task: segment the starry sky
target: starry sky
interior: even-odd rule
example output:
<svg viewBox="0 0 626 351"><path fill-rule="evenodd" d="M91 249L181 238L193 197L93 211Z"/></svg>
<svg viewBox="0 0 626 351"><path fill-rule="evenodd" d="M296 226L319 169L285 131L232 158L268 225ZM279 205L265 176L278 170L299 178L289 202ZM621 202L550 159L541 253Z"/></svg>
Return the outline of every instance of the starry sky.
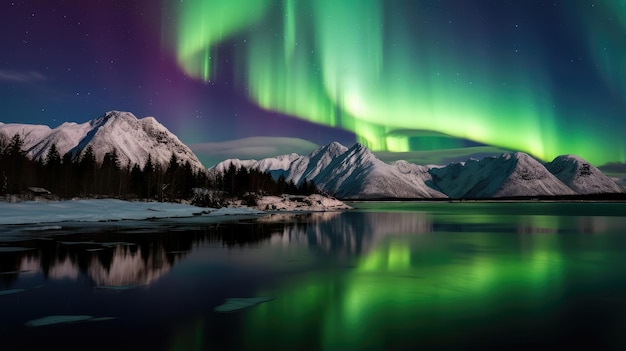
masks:
<svg viewBox="0 0 626 351"><path fill-rule="evenodd" d="M66 121L85 122L113 109L133 112L137 117L154 116L196 152L206 167L228 157L257 158L292 152L308 153L316 146L339 140L345 145L362 142L386 160L401 158L423 163L441 163L455 158L518 149L547 162L560 154L577 154L597 165L626 161L626 0L571 0L565 1L507 0L123 0L7 1L0 3L0 121L6 123L38 123L55 127Z"/></svg>

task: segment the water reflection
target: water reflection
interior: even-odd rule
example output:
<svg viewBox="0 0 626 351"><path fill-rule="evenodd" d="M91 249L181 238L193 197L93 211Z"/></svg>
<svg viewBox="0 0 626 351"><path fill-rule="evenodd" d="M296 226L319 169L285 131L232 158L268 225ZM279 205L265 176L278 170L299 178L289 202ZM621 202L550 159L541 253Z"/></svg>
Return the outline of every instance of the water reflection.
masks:
<svg viewBox="0 0 626 351"><path fill-rule="evenodd" d="M216 244L225 248L242 247L268 242L272 235L282 231L283 224L268 224L248 222L233 224L215 224L196 226L170 227L160 232L139 230L135 228L129 231L124 228L86 234L74 233L47 237L31 238L20 242L13 238L7 243L0 242L0 246L8 249L0 251L0 288L13 286L18 280L20 275L43 275L44 279L61 280L77 280L84 277L96 287L130 287L150 285L168 273L175 265L200 246L207 243Z"/></svg>
<svg viewBox="0 0 626 351"><path fill-rule="evenodd" d="M408 266L415 258L415 250L406 239L430 233L473 233L514 232L519 234L602 233L620 228L620 218L600 216L561 216L530 214L524 210L520 216L509 213L486 213L479 208L472 212L465 208L455 212L434 211L417 205L417 209L388 212L368 211L334 212L303 214L277 214L241 223L216 224L187 228L168 228L158 235L147 234L140 231L134 234L110 230L106 233L91 233L88 240L77 234L31 239L21 242L6 243L0 253L0 281L10 287L19 274L41 274L50 279L77 279L84 274L97 286L140 286L149 285L168 273L175 264L204 242L216 242L225 247L267 244L273 247L304 247L311 252L326 256L350 258L360 258L359 269L386 264L390 267ZM537 267L559 262L558 254L546 249L546 241L557 240L553 237L532 236L516 237L519 247ZM489 250L489 241L495 238L482 235L473 235L469 244L460 239L454 245L474 250ZM479 273L474 281L482 281L488 266L483 257L475 261L465 263ZM450 247L434 248L429 246L427 256L437 252L442 260L454 252ZM431 243L434 237L422 238L420 245ZM528 272L545 271L546 267L531 270ZM389 237L397 238L389 243Z"/></svg>
<svg viewBox="0 0 626 351"><path fill-rule="evenodd" d="M14 317L18 324L50 314L118 317L110 321L79 326L99 336L103 327L111 335L124 335L125 340L136 340L145 349L196 350L219 349L440 349L481 348L486 349L543 348L550 343L562 343L575 335L582 346L626 346L626 340L618 333L626 323L626 282L622 281L626 273L626 221L619 215L602 216L596 209L587 215L567 204L534 207L516 204L493 206L454 204L393 204L392 209L372 207L341 213L281 214L236 223L204 224L184 223L147 230L108 230L101 233L71 233L0 243L0 288L8 293L0 297L0 308L10 312L0 318L0 337L9 336L2 330ZM248 298L261 296L275 298L258 306L231 313L216 313L212 310L229 298ZM122 294L94 293L93 287L128 287L151 286ZM64 301L66 295L82 307L68 310L61 304L50 306L44 301ZM37 306L48 313L22 311L9 303L18 299L26 306ZM76 333L74 324L56 328L59 340ZM33 277L53 281L53 289ZM42 289L30 289L42 283Z"/></svg>
<svg viewBox="0 0 626 351"><path fill-rule="evenodd" d="M433 223L430 215L424 212L402 213L381 213L345 212L343 213L329 213L301 215L282 215L281 217L285 224L279 236L274 236L271 244L285 247L292 246L305 246L311 251L326 255L353 257L368 252L380 242L390 235L413 235L433 232Z"/></svg>
<svg viewBox="0 0 626 351"><path fill-rule="evenodd" d="M319 272L292 279L277 289L261 290L259 294L275 294L277 300L256 308L247 315L247 332L243 338L246 348L262 345L284 349L297 348L302 339L307 339L313 349L404 349L408 347L451 348L476 344L486 347L511 347L517 345L543 345L566 342L570 332L584 325L587 333L583 341L593 344L613 335L613 331L595 327L592 320L569 320L570 310L579 308L579 299L615 299L615 283L624 272L623 266L615 268L624 258L624 240L612 235L625 232L626 224L622 218L600 217L527 215L520 217L506 215L478 213L469 221L458 218L447 220L452 214L441 215L417 213L361 213L343 215L341 224L330 221L299 229L301 234L290 233L291 237L307 237L311 247L356 254L353 269ZM625 322L624 314L611 310L610 317ZM555 328L550 335L536 326L546 324ZM579 235L589 233L606 235L592 240ZM592 309L600 307L606 312L605 303L590 303ZM620 297L617 304L626 303L626 298ZM624 291L624 283L617 283L619 290ZM345 240L331 240L337 235Z"/></svg>

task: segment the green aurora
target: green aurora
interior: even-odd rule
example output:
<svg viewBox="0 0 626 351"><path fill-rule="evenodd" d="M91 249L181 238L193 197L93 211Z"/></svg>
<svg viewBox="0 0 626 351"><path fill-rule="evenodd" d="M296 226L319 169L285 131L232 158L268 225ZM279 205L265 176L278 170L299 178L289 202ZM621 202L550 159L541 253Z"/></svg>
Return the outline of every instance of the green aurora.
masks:
<svg viewBox="0 0 626 351"><path fill-rule="evenodd" d="M561 86L567 83L555 77L552 53L538 28L527 30L524 34L505 36L489 27L457 25L445 19L452 5L433 8L424 1L340 0L295 1L249 0L187 0L171 6L176 18L174 45L179 65L187 75L208 82L214 78L220 64L217 59L219 46L230 40L240 43L233 48L233 67L238 83L252 101L265 109L353 132L359 142L376 151L404 152L428 149L420 139L425 133L432 132L446 137L434 138L432 149L462 147L467 141L527 152L547 162L560 154L576 154L597 165L626 160L626 145L623 133L615 132L624 126L625 99L610 108L592 93L581 96L562 92ZM623 33L626 26L624 0L608 4L598 19L591 18L578 27L593 29L587 41L585 57L595 58L597 74L616 95L626 95L626 70L623 65L624 51L613 46L615 33ZM611 26L593 27L611 10L619 14ZM596 123L595 114L612 115L615 121ZM517 41L524 44L503 49L498 44ZM576 9L570 9L568 20L573 21Z"/></svg>

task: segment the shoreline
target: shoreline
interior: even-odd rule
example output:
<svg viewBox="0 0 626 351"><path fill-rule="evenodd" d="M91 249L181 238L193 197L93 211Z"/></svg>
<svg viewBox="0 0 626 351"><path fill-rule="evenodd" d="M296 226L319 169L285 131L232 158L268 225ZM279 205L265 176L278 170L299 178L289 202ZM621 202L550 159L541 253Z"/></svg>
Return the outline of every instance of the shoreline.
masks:
<svg viewBox="0 0 626 351"><path fill-rule="evenodd" d="M382 197L380 198L351 199L346 198L338 200L346 202L428 202L451 203L476 202L534 202L621 202L626 202L626 193L609 193L605 194L573 195L545 196L532 196L510 197L486 198L399 198Z"/></svg>
<svg viewBox="0 0 626 351"><path fill-rule="evenodd" d="M46 226L53 229L62 224L75 223L112 223L140 221L173 220L193 219L194 221L211 222L228 221L235 218L239 219L254 218L260 217L274 213L297 213L342 211L352 209L339 200L318 195L303 197L265 197L259 200L257 206L247 206L240 203L233 203L229 206L220 208L200 207L187 204L144 201L129 201L109 198L99 199L52 200L11 202L0 202L0 226Z"/></svg>
<svg viewBox="0 0 626 351"><path fill-rule="evenodd" d="M298 214L332 212L339 212L355 209L353 204L366 203L438 203L443 204L500 203L504 204L517 203L626 203L626 196L617 198L597 196L500 198L494 199L425 199L403 198L353 199L338 200L333 198L317 195L312 198L306 197L266 197L255 206L247 206L239 202L233 202L227 207L218 208L200 207L187 204L144 201L129 201L109 198L101 199L53 200L13 202L0 202L0 226L16 229L22 227L26 230L50 230L73 223L80 225L97 224L101 225L140 222L194 222L215 223L224 221L254 219L275 214Z"/></svg>

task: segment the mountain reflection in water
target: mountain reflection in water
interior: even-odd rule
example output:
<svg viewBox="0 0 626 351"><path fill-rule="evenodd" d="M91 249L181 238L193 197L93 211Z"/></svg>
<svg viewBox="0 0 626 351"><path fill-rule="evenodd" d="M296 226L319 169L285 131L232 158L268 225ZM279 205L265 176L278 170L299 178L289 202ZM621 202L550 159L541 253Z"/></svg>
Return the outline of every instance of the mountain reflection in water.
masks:
<svg viewBox="0 0 626 351"><path fill-rule="evenodd" d="M18 246L30 249L0 253L0 288L3 283L10 287L12 282L16 281L19 274L41 274L47 279L77 279L84 275L96 286L145 286L154 282L167 273L179 261L203 243L217 243L226 247L246 246L269 240L276 229L271 226L246 222L238 225L215 224L199 227L184 228L172 227L165 231L133 233L137 228L127 233L123 227L96 233L53 235L19 242L13 239L3 245L0 235L0 246L11 247Z"/></svg>
<svg viewBox="0 0 626 351"><path fill-rule="evenodd" d="M346 222L338 211L302 214L276 214L241 223L215 224L200 228L182 229L176 228L174 233L136 234L113 231L90 234L87 241L82 234L57 235L41 240L29 240L18 244L33 249L0 255L0 272L26 272L30 274L41 273L48 279L78 279L80 275L85 275L97 286L146 286L163 276L180 260L203 243L216 243L228 247L256 245L264 241L269 241L270 245L285 246L306 246L312 251L322 254L340 254L346 256L356 256L368 251L390 233L401 234L427 233L433 231L433 224L426 213L354 213L359 219ZM0 278L9 283L14 276L6 273ZM11 245L18 245L14 240Z"/></svg>

